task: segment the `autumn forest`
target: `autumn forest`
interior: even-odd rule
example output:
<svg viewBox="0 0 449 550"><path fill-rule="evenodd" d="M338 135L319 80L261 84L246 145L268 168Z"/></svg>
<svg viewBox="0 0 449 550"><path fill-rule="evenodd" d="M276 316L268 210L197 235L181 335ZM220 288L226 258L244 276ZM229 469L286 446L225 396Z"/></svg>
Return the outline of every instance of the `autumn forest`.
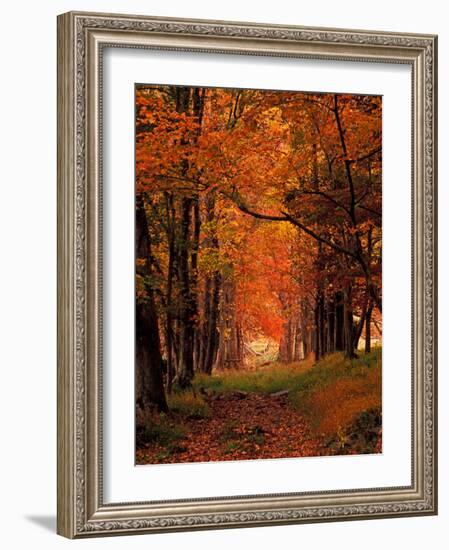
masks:
<svg viewBox="0 0 449 550"><path fill-rule="evenodd" d="M382 100L380 96L178 86L135 85L136 134L136 463L143 464L374 453L382 451L381 389L382 295Z"/></svg>

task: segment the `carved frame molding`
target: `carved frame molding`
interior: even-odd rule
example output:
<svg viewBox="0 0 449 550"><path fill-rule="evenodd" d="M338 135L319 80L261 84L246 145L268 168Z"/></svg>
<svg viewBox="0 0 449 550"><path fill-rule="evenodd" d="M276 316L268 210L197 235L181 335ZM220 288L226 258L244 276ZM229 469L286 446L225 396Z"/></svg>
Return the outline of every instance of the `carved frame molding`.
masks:
<svg viewBox="0 0 449 550"><path fill-rule="evenodd" d="M208 21L180 20L148 17L70 12L58 17L58 533L71 538L99 535L248 526L431 514L437 513L436 392L436 64L437 40L435 36ZM368 62L405 63L412 66L413 182L413 309L412 468L412 486L294 494L262 495L138 503L102 504L102 398L101 303L102 283L101 260L102 205L101 180L101 123L102 53L104 47L150 48L246 55L265 55Z"/></svg>

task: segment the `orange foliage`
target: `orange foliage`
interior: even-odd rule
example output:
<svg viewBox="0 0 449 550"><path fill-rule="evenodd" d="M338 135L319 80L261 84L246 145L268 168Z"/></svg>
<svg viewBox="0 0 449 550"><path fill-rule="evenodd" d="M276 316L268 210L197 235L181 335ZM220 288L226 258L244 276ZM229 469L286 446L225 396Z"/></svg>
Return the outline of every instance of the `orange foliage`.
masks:
<svg viewBox="0 0 449 550"><path fill-rule="evenodd" d="M353 283L354 312L358 314L363 307L368 281L381 295L381 97L344 94L319 94L283 91L201 88L204 107L200 116L191 111L179 112L175 86L144 86L136 89L136 189L138 194L147 194L154 207L151 213L155 226L154 257L159 267L153 283L161 295L165 293L164 282L168 267L168 244L161 236L165 228L164 193L170 193L174 201L187 197L198 200L202 223L198 252L198 269L194 274L199 290L206 278L216 271L223 275L231 265L236 282L237 317L243 322L243 333L248 336L260 333L280 341L287 320L294 316L301 300L313 303L318 286L331 294L349 281ZM213 191L216 200L213 225L205 223L204 198ZM292 222L292 218L338 248L319 245L320 266L316 262L318 251L317 240ZM208 244L212 235L218 239L215 248ZM266 221L267 216L281 218L285 221ZM255 219L245 208L263 217Z"/></svg>
<svg viewBox="0 0 449 550"><path fill-rule="evenodd" d="M323 388L317 390L307 397L306 408L313 412L312 424L315 420L315 430L326 437L336 433L344 427L348 425L362 412L374 408L381 408L381 368L372 368L363 376L343 378Z"/></svg>

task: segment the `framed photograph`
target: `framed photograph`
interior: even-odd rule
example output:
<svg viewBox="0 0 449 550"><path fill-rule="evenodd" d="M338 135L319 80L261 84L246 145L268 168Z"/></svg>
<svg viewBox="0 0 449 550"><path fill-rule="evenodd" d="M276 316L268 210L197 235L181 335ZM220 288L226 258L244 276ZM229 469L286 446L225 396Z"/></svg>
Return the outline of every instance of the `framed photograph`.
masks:
<svg viewBox="0 0 449 550"><path fill-rule="evenodd" d="M437 514L436 353L436 36L72 12L58 16L58 534L72 538L95 536Z"/></svg>

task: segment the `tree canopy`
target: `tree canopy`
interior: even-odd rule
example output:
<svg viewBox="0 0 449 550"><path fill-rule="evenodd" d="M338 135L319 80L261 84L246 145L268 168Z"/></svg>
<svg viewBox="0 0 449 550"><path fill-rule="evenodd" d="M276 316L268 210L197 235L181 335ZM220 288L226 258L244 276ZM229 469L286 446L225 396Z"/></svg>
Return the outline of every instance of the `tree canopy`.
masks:
<svg viewBox="0 0 449 550"><path fill-rule="evenodd" d="M262 335L278 345L280 361L290 362L313 354L316 360L330 351L344 350L348 357L354 356L363 331L369 352L372 320L380 332L382 303L381 272L382 206L382 102L379 96L307 93L303 92L143 85L136 87L136 316L140 327L136 334L138 400L143 407L148 402L166 409L165 392L170 392L174 383L188 388L196 372L211 373L212 369L237 368L245 363L245 345ZM148 378L146 371L157 373Z"/></svg>

